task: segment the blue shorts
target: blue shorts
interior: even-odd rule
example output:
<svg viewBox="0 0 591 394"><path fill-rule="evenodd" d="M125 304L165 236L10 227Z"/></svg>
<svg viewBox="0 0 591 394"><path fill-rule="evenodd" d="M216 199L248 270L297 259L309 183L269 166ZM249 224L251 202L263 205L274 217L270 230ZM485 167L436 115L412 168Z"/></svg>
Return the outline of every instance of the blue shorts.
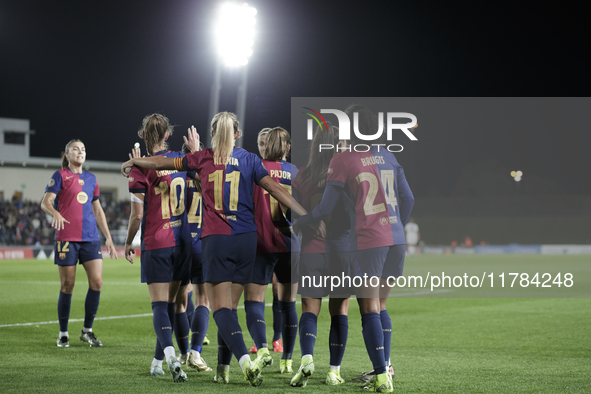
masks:
<svg viewBox="0 0 591 394"><path fill-rule="evenodd" d="M204 284L203 266L202 261L202 253L192 253L191 272L191 284Z"/></svg>
<svg viewBox="0 0 591 394"><path fill-rule="evenodd" d="M183 286L190 282L191 260L191 253L187 248L178 246L171 247L144 251L141 252L141 279L142 283L167 283L173 281L181 281Z"/></svg>
<svg viewBox="0 0 591 394"><path fill-rule="evenodd" d="M54 264L61 266L74 266L78 263L83 264L89 261L98 259L102 260L101 241L80 242L58 241L54 241Z"/></svg>
<svg viewBox="0 0 591 394"><path fill-rule="evenodd" d="M256 232L248 232L236 235L212 235L202 238L203 273L205 282L234 282L246 284L252 282L251 278L255 260L257 243L257 237Z"/></svg>
<svg viewBox="0 0 591 394"><path fill-rule="evenodd" d="M385 247L371 248L370 249L360 250L352 252L352 257L355 275L362 276L366 275L369 277L373 276L382 277L382 272L383 272L389 247Z"/></svg>
<svg viewBox="0 0 591 394"><path fill-rule="evenodd" d="M382 274L382 278L386 278L391 276L397 278L402 276L403 272L405 256L406 248L406 244L396 245L390 246L387 255Z"/></svg>
<svg viewBox="0 0 591 394"><path fill-rule="evenodd" d="M276 273L278 283L292 283L291 266L292 268L292 259L297 259L300 252L285 252L283 253L265 253L256 255L252 276L251 283L262 284L267 284L272 283L273 273ZM297 278L295 278L293 283L297 283Z"/></svg>
<svg viewBox="0 0 591 394"><path fill-rule="evenodd" d="M329 295L333 297L342 298L348 298L352 293L350 285L341 283L337 286L331 286L331 280L325 281L325 277L336 277L341 278L351 276L350 252L332 252L330 253L302 253L300 256L297 276L299 280L298 292L302 297L313 298L321 298Z"/></svg>

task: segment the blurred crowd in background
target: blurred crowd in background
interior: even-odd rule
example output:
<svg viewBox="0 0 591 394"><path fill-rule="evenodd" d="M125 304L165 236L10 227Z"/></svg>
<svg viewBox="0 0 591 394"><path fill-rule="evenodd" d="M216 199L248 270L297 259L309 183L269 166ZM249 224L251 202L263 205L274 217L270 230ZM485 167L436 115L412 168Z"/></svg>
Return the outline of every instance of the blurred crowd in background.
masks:
<svg viewBox="0 0 591 394"><path fill-rule="evenodd" d="M31 246L52 245L54 240L54 230L51 226L52 217L45 214L40 207L40 202L30 201L23 201L13 197L11 201L0 201L0 245L27 245ZM127 229L130 212L130 201L119 202L112 200L101 200L101 204L104 210L114 243L121 246L125 241L125 236ZM99 230L100 238L104 242L102 234Z"/></svg>

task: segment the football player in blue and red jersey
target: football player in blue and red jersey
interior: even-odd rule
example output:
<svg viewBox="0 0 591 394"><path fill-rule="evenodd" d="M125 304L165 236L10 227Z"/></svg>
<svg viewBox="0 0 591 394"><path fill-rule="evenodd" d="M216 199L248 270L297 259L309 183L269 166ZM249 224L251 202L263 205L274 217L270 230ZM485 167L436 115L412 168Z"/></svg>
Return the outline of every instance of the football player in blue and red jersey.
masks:
<svg viewBox="0 0 591 394"><path fill-rule="evenodd" d="M185 294L185 286L189 283L191 262L191 242L187 219L186 204L186 171L151 171L141 168L132 168L129 175L129 191L144 202L142 226L142 251L141 255L142 273L142 281L148 284L153 313L153 323L157 338L155 355L151 368L152 375L162 374L162 359L165 358L174 382L186 382L186 375L176 357L172 339L173 326L176 315L176 302L182 303L181 299ZM167 151L166 139L173 133L168 118L160 114L153 114L145 117L139 133L146 143L147 152L152 156L175 157L183 156L182 152ZM132 263L134 251L131 242L138 228L129 228L126 242L125 253L127 259ZM188 333L188 320L185 325Z"/></svg>
<svg viewBox="0 0 591 394"><path fill-rule="evenodd" d="M302 360L300 367L290 384L296 387L304 387L314 371L313 355L317 332L317 321L322 305L322 298L330 294L329 311L331 317L331 322L329 338L330 365L325 384L332 385L344 384L344 380L340 375L340 369L346 346L348 334L348 315L350 288L339 288L331 292L327 287L306 285L305 282L300 284L299 291L302 297L302 314L300 320L300 341ZM305 277L318 279L343 272L348 275L350 271L349 250L349 229L351 225L349 216L346 212L342 196L330 216L323 219L326 224L326 237L322 237L310 228L302 229L301 251L299 269L299 278ZM331 159L337 152L333 150L317 150L321 144L339 145L338 129L329 123L328 130L317 129L312 140L309 160L306 166L301 169L293 184L294 190L293 194L306 210L312 211L318 204L322 198L325 187L328 168Z"/></svg>
<svg viewBox="0 0 591 394"><path fill-rule="evenodd" d="M290 194L272 179L257 156L242 149L234 148L234 142L240 135L237 117L233 114L224 112L216 115L211 121L212 148L194 152L182 158L171 158L157 157L133 159L122 164L122 175L126 175L126 169L135 165L154 170L196 170L201 180L203 204L203 218L202 239L205 287L222 340L220 347L227 346L237 358L247 380L255 387L261 384L260 364L251 361L243 339L242 333L235 310L243 290L244 284L249 283L256 252L256 227L254 217L253 191L255 183L267 190L274 198L298 215L307 213L299 204L292 202ZM219 363L215 380L225 383L229 381L228 365ZM189 133L189 139L185 141L191 150L200 142L197 133Z"/></svg>
<svg viewBox="0 0 591 394"><path fill-rule="evenodd" d="M103 263L97 223L105 237L109 255L113 258L117 258L115 248L107 224L106 218L99 200L99 188L95 175L83 170L82 166L86 158L85 145L78 139L69 141L62 157L62 169L53 174L46 188L41 207L47 214L53 216L52 227L56 229L54 253L55 263L59 269L61 287L58 302L58 314L60 329L57 347L69 347L68 325L72 294L75 282L76 266L78 262L83 265L88 277L89 287L85 303L85 316L83 329L80 335L82 341L89 343L91 347L103 346L92 331L93 322L98 309L102 280Z"/></svg>
<svg viewBox="0 0 591 394"><path fill-rule="evenodd" d="M301 218L300 226L308 224L310 220L318 220L331 213L342 195L346 197L344 201L349 203L346 207L352 222L349 246L351 251L356 278L363 278L362 285L358 288L357 297L362 317L363 335L369 357L372 362L375 373L368 388L372 391L391 392L393 388L390 374L387 371L387 362L385 358L383 329L380 314L380 279L384 273L384 267L390 246L395 245L390 222L390 214L379 171L375 163L375 158L371 152L358 152L349 145L345 151L334 156L331 160L328 171L326 188L321 202L310 214ZM367 129L362 129L360 124L360 131L368 135ZM354 139L352 143L362 142ZM373 128L368 132L376 132ZM375 123L377 129L377 119Z"/></svg>
<svg viewBox="0 0 591 394"><path fill-rule="evenodd" d="M390 358L392 327L391 319L387 309L387 300L391 289L386 282L388 277L399 277L403 273L406 243L404 228L410 217L414 203L414 198L405 176L403 169L392 152L375 144L369 152L374 156L368 160L374 162L378 169L381 183L383 187L389 211L389 221L393 238L393 244L389 249L381 276L380 293L380 315L384 336L384 356L389 372L393 374ZM376 116L364 106L353 105L346 110L348 116L353 117L353 113L357 113L359 129L368 132L377 128ZM368 371L352 381L369 381L376 371Z"/></svg>
<svg viewBox="0 0 591 394"><path fill-rule="evenodd" d="M275 274L278 282L278 295L283 324L282 330L284 341L282 358L280 362L280 373L291 372L291 358L297 334L297 316L295 305L297 286L297 277L292 278L291 271L292 264L297 264L300 246L299 239L293 231L291 223L291 213L261 187L256 186L254 191L255 213L255 221L257 228L257 252L251 282L245 286L245 307L248 328L258 350L258 358L262 359L262 365L269 365L273 362L267 346L264 311L265 307L264 299L266 289ZM291 194L291 184L298 171L294 165L285 161L291 145L290 135L285 129L277 127L270 130L266 135L266 144L263 153L263 164L273 179Z"/></svg>

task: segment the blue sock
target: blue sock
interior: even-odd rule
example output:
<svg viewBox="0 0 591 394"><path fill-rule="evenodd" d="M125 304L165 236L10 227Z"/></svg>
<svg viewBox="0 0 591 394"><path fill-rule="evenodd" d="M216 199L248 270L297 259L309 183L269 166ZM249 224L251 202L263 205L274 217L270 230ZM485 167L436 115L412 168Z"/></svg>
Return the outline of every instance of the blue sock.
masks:
<svg viewBox="0 0 591 394"><path fill-rule="evenodd" d="M376 374L380 374L386 371L386 364L384 360L383 340L383 334L380 317L378 313L375 312L371 313L362 314L362 322L363 336L368 354L374 368Z"/></svg>
<svg viewBox="0 0 591 394"><path fill-rule="evenodd" d="M156 346L155 359L164 359L163 353L161 358L156 357L159 346L162 352L167 346L173 346L172 335L172 325L167 311L168 307L167 302L162 301L160 302L152 302L153 318L153 323L156 334L158 340Z"/></svg>
<svg viewBox="0 0 591 394"><path fill-rule="evenodd" d="M348 335L348 315L336 315L331 317L331 324L329 337L330 365L335 366L340 366L345 352Z"/></svg>
<svg viewBox="0 0 591 394"><path fill-rule="evenodd" d="M175 303L167 303L167 314L171 323L171 325L174 330L174 322L176 313L175 312ZM161 345L157 337L157 340L155 350L155 354L154 358L158 360L163 360L165 355L164 354L163 349L164 349Z"/></svg>
<svg viewBox="0 0 591 394"><path fill-rule="evenodd" d="M282 312L281 301L279 301L277 296L274 296L273 299L272 312L273 310L273 327L274 333L272 342L276 342L274 341L281 339L282 335L283 321L283 316Z"/></svg>
<svg viewBox="0 0 591 394"><path fill-rule="evenodd" d="M203 341L206 335L208 329L209 323L209 309L203 305L199 305L195 310L193 315L193 319L191 328L192 334L191 344L191 348L201 353L202 349Z"/></svg>
<svg viewBox="0 0 591 394"><path fill-rule="evenodd" d="M248 330L258 350L267 347L266 333L266 325L264 315L264 309L265 307L264 302L246 301L244 303Z"/></svg>
<svg viewBox="0 0 591 394"><path fill-rule="evenodd" d="M87 294L85 302L85 309L84 328L92 328L93 322L97 312L99 304L100 298L100 291L96 291L89 288Z"/></svg>
<svg viewBox="0 0 591 394"><path fill-rule="evenodd" d="M380 312L380 317L382 325L384 338L384 356L387 367L389 364L390 354L391 348L392 326L391 319L386 309Z"/></svg>
<svg viewBox="0 0 591 394"><path fill-rule="evenodd" d="M308 354L313 355L313 352L317 334L317 316L310 312L306 312L301 315L300 320L300 325L299 329L300 341L301 352L302 356Z"/></svg>
<svg viewBox="0 0 591 394"><path fill-rule="evenodd" d="M61 332L68 332L68 323L70 314L71 302L72 294L67 294L60 291L58 302L58 317L60 329Z"/></svg>
<svg viewBox="0 0 591 394"><path fill-rule="evenodd" d="M238 361L244 355L249 355L244 342L242 331L237 318L237 312L235 315L233 311L227 308L221 308L216 311L213 314L214 319L218 328L218 332L220 332L224 342L229 347Z"/></svg>
<svg viewBox="0 0 591 394"><path fill-rule="evenodd" d="M298 331L298 318L295 305L295 301L291 302L287 302L279 301L282 317L283 325L282 329L283 343L283 352L282 359L292 359L292 356Z"/></svg>
<svg viewBox="0 0 591 394"><path fill-rule="evenodd" d="M189 323L186 312L175 314L175 318L174 331L177 343L179 348L180 354L184 354L188 353L189 349L189 333L190 329L189 327Z"/></svg>
<svg viewBox="0 0 591 394"><path fill-rule="evenodd" d="M191 324L194 311L195 311L195 307L193 301L193 291L190 291L188 294L188 301L186 311L189 322L189 324ZM190 283L189 286L191 286Z"/></svg>
<svg viewBox="0 0 591 394"><path fill-rule="evenodd" d="M218 364L227 365L229 365L231 361L232 356L232 352L224 341L221 334L220 330L218 330Z"/></svg>

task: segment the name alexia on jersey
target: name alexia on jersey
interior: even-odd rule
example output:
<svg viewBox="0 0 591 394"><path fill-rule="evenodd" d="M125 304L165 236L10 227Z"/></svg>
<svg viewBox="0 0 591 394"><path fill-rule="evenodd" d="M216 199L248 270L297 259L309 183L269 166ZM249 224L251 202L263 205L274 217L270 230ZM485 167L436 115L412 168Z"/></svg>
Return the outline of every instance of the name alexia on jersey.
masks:
<svg viewBox="0 0 591 394"><path fill-rule="evenodd" d="M231 165L238 166L239 164L238 159L233 157L229 157L223 164L219 157L218 158L217 156L213 158L214 162L214 165Z"/></svg>

